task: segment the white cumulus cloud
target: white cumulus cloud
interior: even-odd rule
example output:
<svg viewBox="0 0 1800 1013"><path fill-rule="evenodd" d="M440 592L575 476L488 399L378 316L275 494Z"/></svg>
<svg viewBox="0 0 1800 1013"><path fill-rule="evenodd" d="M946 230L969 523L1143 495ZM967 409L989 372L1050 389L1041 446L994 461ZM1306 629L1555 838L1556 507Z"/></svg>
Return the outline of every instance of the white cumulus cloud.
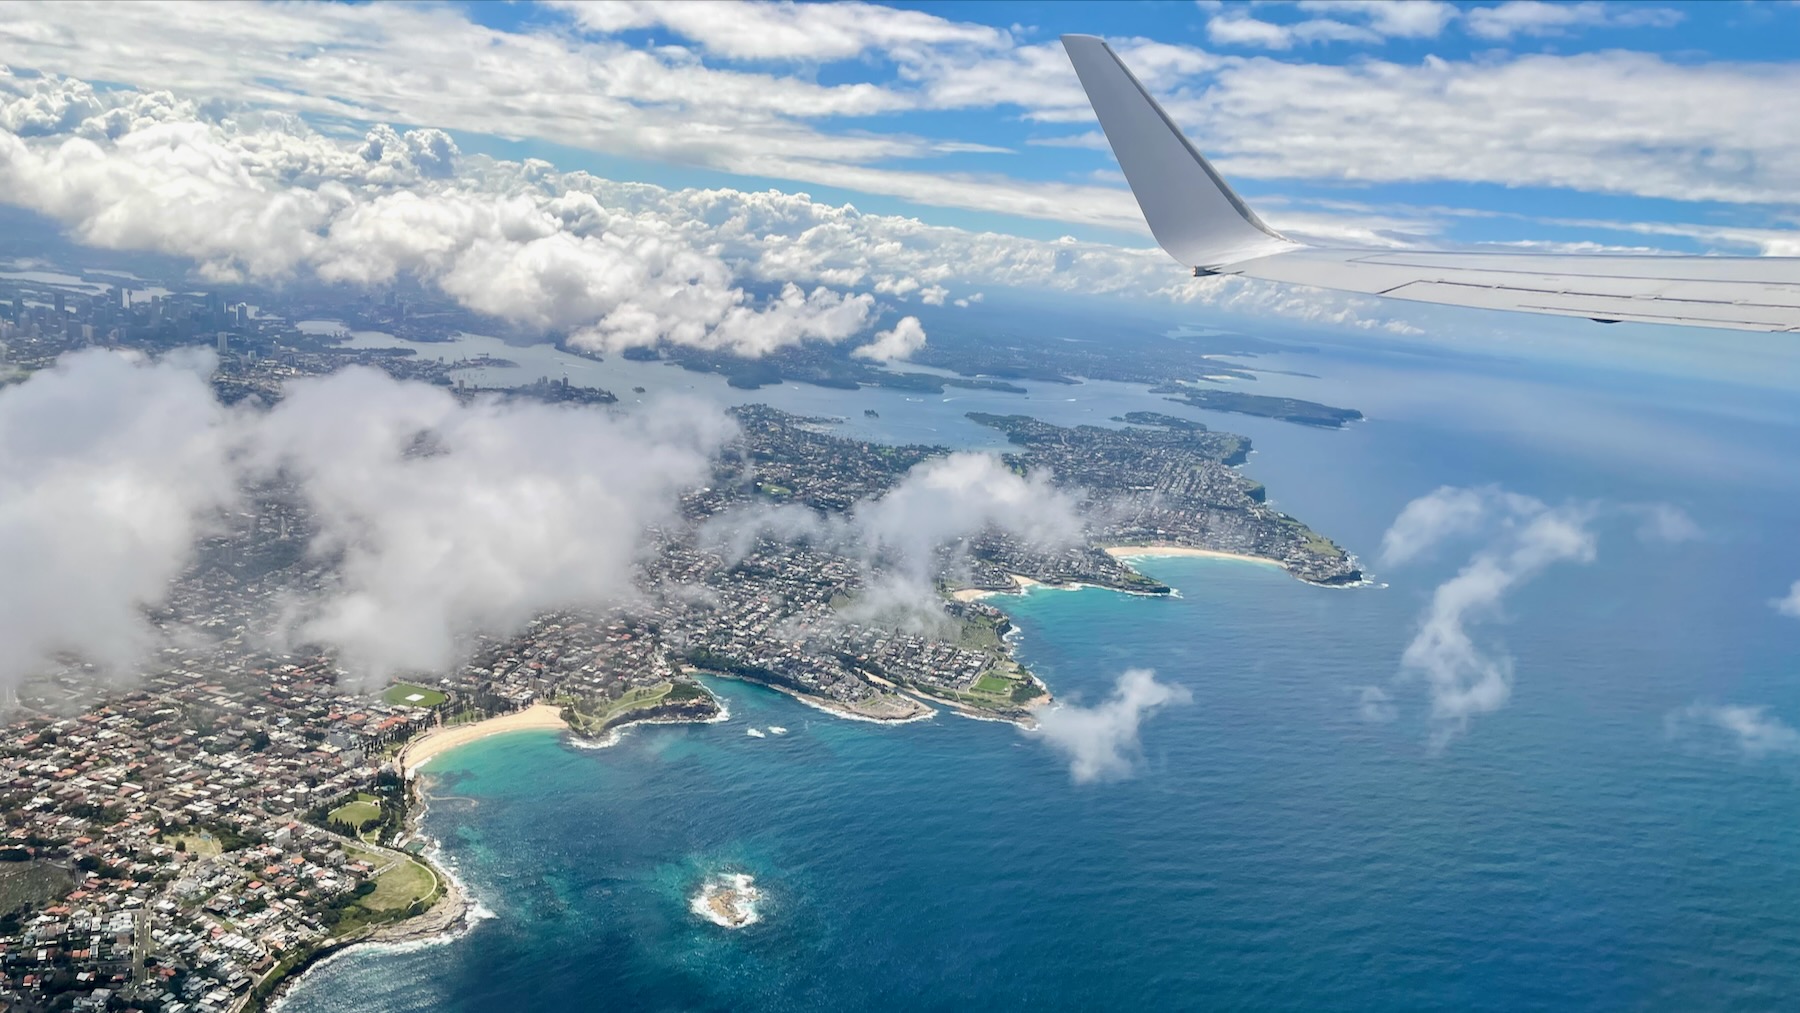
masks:
<svg viewBox="0 0 1800 1013"><path fill-rule="evenodd" d="M1002 531L1049 550L1077 542L1082 532L1076 497L1054 486L1046 471L1022 475L1010 470L999 455L976 452L959 452L920 463L887 494L852 509L852 520L865 544L878 556L921 571L938 548L953 541L989 530Z"/></svg>
<svg viewBox="0 0 1800 1013"><path fill-rule="evenodd" d="M916 316L907 316L898 321L892 329L878 332L873 341L852 351L853 356L884 362L889 362L908 359L926 344L926 332Z"/></svg>
<svg viewBox="0 0 1800 1013"><path fill-rule="evenodd" d="M679 491L704 483L713 453L735 429L717 407L688 401L655 404L626 416L526 402L481 401L463 406L452 394L429 385L397 382L374 370L349 369L325 378L293 382L284 400L257 423L254 439L258 466L297 478L319 529L310 551L334 563L338 581L296 612L295 639L331 645L355 677L371 685L401 671L439 671L455 663L472 633L508 634L554 606L611 604L632 594L632 568L647 528L673 518Z"/></svg>
<svg viewBox="0 0 1800 1013"><path fill-rule="evenodd" d="M1383 536L1382 561L1389 565L1402 565L1424 555L1446 539L1478 531L1488 516L1489 498L1483 490L1445 486L1408 503Z"/></svg>
<svg viewBox="0 0 1800 1013"><path fill-rule="evenodd" d="M663 340L754 355L807 340L841 341L866 329L874 297L787 282L767 300L751 296L700 231L659 216L605 206L590 192L528 184L532 168L511 164L509 173L482 159L485 175L457 176L463 157L442 131L373 128L360 145L336 142L285 122L259 129L199 119L191 108L172 108L169 119L154 119L116 136L91 118L69 127L78 136L30 139L17 133L0 133L0 199L61 221L81 242L105 248L150 250L192 258L208 279L280 281L306 272L327 281L379 286L408 275L432 284L471 309L531 330L569 332L573 343L607 350Z"/></svg>
<svg viewBox="0 0 1800 1013"><path fill-rule="evenodd" d="M239 495L229 456L236 431L231 417L215 400L206 381L212 362L204 354L150 361L97 350L67 356L56 365L0 392L0 591L0 696L60 655L77 655L115 675L127 674L136 659L158 640L143 611L165 600L170 583L191 561L196 540Z"/></svg>
<svg viewBox="0 0 1800 1013"><path fill-rule="evenodd" d="M226 523L226 512L244 502L245 484L283 475L309 505L312 556L325 565L325 585L300 591L279 612L286 641L331 647L355 684L371 686L400 671L441 671L461 660L473 634L509 635L546 609L608 605L631 595L633 567L648 528L676 520L679 492L707 481L715 452L736 430L719 407L686 401L661 402L631 413L482 399L465 405L445 390L358 368L293 382L273 409L223 408L206 381L213 362L204 353L151 360L98 350L65 356L56 366L0 391L0 619L0 694L66 654L123 675L163 639L144 614L167 601L172 582L194 562L197 539Z"/></svg>
<svg viewBox="0 0 1800 1013"><path fill-rule="evenodd" d="M1071 777L1077 783L1122 779L1132 774L1141 751L1139 729L1144 720L1166 706L1191 703L1191 692L1182 686L1159 682L1150 669L1130 669L1123 673L1108 698L1090 707L1060 702L1037 708L1038 732L1054 749L1068 757Z"/></svg>

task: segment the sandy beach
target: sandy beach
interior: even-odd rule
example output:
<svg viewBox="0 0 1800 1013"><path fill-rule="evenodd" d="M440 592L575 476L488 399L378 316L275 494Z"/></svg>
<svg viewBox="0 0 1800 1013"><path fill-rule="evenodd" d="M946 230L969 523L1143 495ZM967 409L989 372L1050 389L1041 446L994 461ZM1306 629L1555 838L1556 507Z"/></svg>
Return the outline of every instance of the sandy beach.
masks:
<svg viewBox="0 0 1800 1013"><path fill-rule="evenodd" d="M520 711L471 723L440 727L415 738L404 747L399 757L400 767L410 773L442 753L490 736L522 730L565 730L568 726L561 716L560 709L543 703L537 703Z"/></svg>
<svg viewBox="0 0 1800 1013"><path fill-rule="evenodd" d="M1113 558L1122 560L1134 557L1184 557L1230 559L1283 568L1282 562L1264 557L1191 547L1168 545L1131 545L1106 547L1104 551Z"/></svg>
<svg viewBox="0 0 1800 1013"><path fill-rule="evenodd" d="M997 594L1020 594L1032 588L1045 587L1061 589L1058 585L1052 585L1018 574L1008 574L1015 586L1011 589L995 589L965 588L954 591L951 595L955 600L965 602L974 601Z"/></svg>

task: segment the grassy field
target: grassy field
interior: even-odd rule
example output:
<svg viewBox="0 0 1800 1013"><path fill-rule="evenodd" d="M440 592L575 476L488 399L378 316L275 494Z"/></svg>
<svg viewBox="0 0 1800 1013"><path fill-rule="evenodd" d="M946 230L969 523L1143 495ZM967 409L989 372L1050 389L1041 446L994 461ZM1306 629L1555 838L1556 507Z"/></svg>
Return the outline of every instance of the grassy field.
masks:
<svg viewBox="0 0 1800 1013"><path fill-rule="evenodd" d="M600 715L603 719L609 719L626 711L650 707L661 701L673 688L671 683L664 682L647 687L632 689L613 702L604 715Z"/></svg>
<svg viewBox="0 0 1800 1013"><path fill-rule="evenodd" d="M969 650L986 651L997 651L1002 645L1003 641L998 632L996 620L986 616L977 614L965 620L959 633L959 646Z"/></svg>
<svg viewBox="0 0 1800 1013"><path fill-rule="evenodd" d="M168 842L172 847L177 840L185 844L186 853L200 857L216 856L222 853L222 846L218 839L208 832L198 831L199 832L178 835L172 834L168 836Z"/></svg>
<svg viewBox="0 0 1800 1013"><path fill-rule="evenodd" d="M401 706L434 707L446 701L447 697L444 693L428 688L406 683L397 683L389 688L383 695L384 701L390 705Z"/></svg>
<svg viewBox="0 0 1800 1013"><path fill-rule="evenodd" d="M376 890L360 902L374 911L402 910L417 900L427 900L437 891L436 877L427 867L409 858L396 864L378 877Z"/></svg>
<svg viewBox="0 0 1800 1013"><path fill-rule="evenodd" d="M67 871L40 861L0 862L0 915L18 908L37 907L64 896L74 885L71 875Z"/></svg>
<svg viewBox="0 0 1800 1013"><path fill-rule="evenodd" d="M354 799L331 811L329 820L341 820L353 827L359 827L365 821L380 818L381 814L379 803L375 796L365 793L359 793Z"/></svg>
<svg viewBox="0 0 1800 1013"><path fill-rule="evenodd" d="M673 683L663 682L651 686L631 689L616 700L610 701L605 708L591 713L580 710L573 699L566 701L565 718L579 731L594 731L615 717L634 710L650 708L662 702L673 689Z"/></svg>
<svg viewBox="0 0 1800 1013"><path fill-rule="evenodd" d="M1000 678L989 674L983 674L975 682L971 688L976 692L1004 696L1009 695L1016 684L1016 681Z"/></svg>
<svg viewBox="0 0 1800 1013"><path fill-rule="evenodd" d="M395 860L388 853L353 849L358 857L379 868L389 866L375 879L376 887L375 891L356 902L372 912L381 913L403 910L414 902L428 900L436 894L438 887L436 878L429 868L411 858Z"/></svg>

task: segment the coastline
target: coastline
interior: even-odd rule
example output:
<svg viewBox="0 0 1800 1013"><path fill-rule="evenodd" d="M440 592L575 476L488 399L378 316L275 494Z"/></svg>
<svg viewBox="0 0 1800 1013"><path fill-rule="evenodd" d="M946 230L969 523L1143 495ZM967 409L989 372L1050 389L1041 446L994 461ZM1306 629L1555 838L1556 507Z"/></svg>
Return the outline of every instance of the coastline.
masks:
<svg viewBox="0 0 1800 1013"><path fill-rule="evenodd" d="M917 705L924 713L912 713L902 717L891 717L863 712L847 705L806 694L781 685L707 669L689 669L690 674L698 674L761 686L784 694L807 706L844 719L886 725L901 724L930 719L936 716L936 711L926 704L908 694L896 690L897 695Z"/></svg>
<svg viewBox="0 0 1800 1013"><path fill-rule="evenodd" d="M1041 691L1038 695L1019 704L1017 709L1024 713L1009 715L988 711L952 698L939 696L916 687L909 687L900 691L928 706L940 707L960 717L970 720L1009 724L1025 730L1035 729L1038 723L1035 714L1035 709L1052 703L1055 698L1042 681L1028 674L1031 683Z"/></svg>
<svg viewBox="0 0 1800 1013"><path fill-rule="evenodd" d="M539 702L519 711L463 724L436 728L407 742L395 758L405 777L417 787L416 803L408 812L405 834L427 842L426 850L415 856L432 872L441 886L442 893L424 912L399 922L370 928L356 935L327 942L294 966L286 969L260 1004L237 1007L241 1009L279 1010L289 992L312 970L359 947L406 947L439 945L455 941L483 917L483 908L440 857L436 841L419 834L418 827L428 807L428 798L416 779L420 768L438 756L474 742L510 732L540 730L569 730L558 708Z"/></svg>
<svg viewBox="0 0 1800 1013"><path fill-rule="evenodd" d="M396 758L401 769L409 777L435 757L464 745L499 734L528 730L568 730L568 723L562 718L561 709L539 701L520 711L468 723L435 728L407 742Z"/></svg>
<svg viewBox="0 0 1800 1013"><path fill-rule="evenodd" d="M1042 588L1052 590L1079 590L1083 588L1101 586L1080 583L1062 584L1053 584L1015 573L1008 573L1008 577L1013 581L1014 587L1010 589L964 588L950 592L950 596L955 600L963 602L977 601L994 595L1022 595L1033 589ZM1141 593L1117 589L1108 590L1118 590L1122 593Z"/></svg>
<svg viewBox="0 0 1800 1013"><path fill-rule="evenodd" d="M405 743L394 759L417 794L415 806L408 813L406 835L425 842L427 847L416 856L438 879L442 892L426 911L402 921L366 929L354 936L326 942L293 966L281 970L271 989L257 1000L252 992L236 1010L279 1010L294 987L315 969L360 947L407 948L448 944L466 933L485 917L492 917L440 858L436 840L421 834L418 828L429 805L420 769L437 757L471 743L506 733L537 730L572 731L559 708L540 701L518 711L469 723L435 728ZM1001 721L1029 729L1035 723L979 713L952 702L919 695L890 685L896 701L917 709L896 715L823 699L782 686L705 669L688 668L689 673L750 683L778 691L802 704L842 719L889 725L934 719L938 713L933 704L972 719ZM622 733L639 724L697 723L683 718L652 718L620 724L598 742L575 735L575 740L595 749L615 745ZM723 700L715 696L720 710L700 723L718 723L730 717ZM1053 586L1022 577L1017 578L1025 586ZM1037 683L1045 691L1033 704L1049 699L1048 689Z"/></svg>
<svg viewBox="0 0 1800 1013"><path fill-rule="evenodd" d="M274 1013L283 1007L289 994L312 971L355 950L366 947L401 949L441 945L452 942L473 928L477 921L492 916L439 857L433 841L425 852L414 856L436 877L442 892L427 910L402 921L364 929L356 935L330 941L318 947L296 964L282 970L266 994L258 1000L253 989L234 1010L259 1010ZM425 807L422 803L417 812L408 816L409 829L422 815Z"/></svg>
<svg viewBox="0 0 1800 1013"><path fill-rule="evenodd" d="M1112 558L1123 561L1133 558L1166 558L1177 557L1223 559L1235 560L1286 569L1285 564L1275 559L1247 554L1168 544L1149 544L1141 545L1104 546L1103 551Z"/></svg>
<svg viewBox="0 0 1800 1013"><path fill-rule="evenodd" d="M1077 581L1068 583L1051 583L1014 573L1008 573L1008 577L1015 583L1011 589L976 588L963 588L948 592L950 597L959 602L972 602L999 595L1021 595L1038 588L1056 591L1074 591L1089 589L1110 591L1114 593L1150 597L1165 597L1176 593L1172 588L1168 591L1146 591ZM1132 553L1139 557L1160 554L1162 550L1154 550ZM1248 559L1279 565L1270 560L1247 556L1234 558Z"/></svg>

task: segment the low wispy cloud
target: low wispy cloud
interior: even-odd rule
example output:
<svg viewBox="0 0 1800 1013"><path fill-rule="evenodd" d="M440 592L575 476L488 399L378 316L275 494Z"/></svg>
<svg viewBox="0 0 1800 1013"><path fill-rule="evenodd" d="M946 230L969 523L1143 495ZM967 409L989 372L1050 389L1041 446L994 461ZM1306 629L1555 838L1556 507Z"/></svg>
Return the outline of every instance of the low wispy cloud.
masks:
<svg viewBox="0 0 1800 1013"><path fill-rule="evenodd" d="M1397 718L1398 710L1389 693L1381 687L1374 685L1365 685L1358 690L1358 715L1363 721L1374 724L1391 722Z"/></svg>
<svg viewBox="0 0 1800 1013"><path fill-rule="evenodd" d="M1671 712L1665 719L1665 732L1671 739L1690 742L1703 746L1720 747L1739 753L1746 759L1760 759L1772 756L1800 753L1800 732L1778 718L1769 714L1767 706L1721 705L1697 702Z"/></svg>
<svg viewBox="0 0 1800 1013"><path fill-rule="evenodd" d="M1703 537L1701 527L1683 510L1667 503L1607 504L1592 501L1552 507L1540 500L1490 485L1481 487L1441 487L1406 504L1383 537L1381 559L1389 567L1418 562L1451 543L1475 541L1478 547L1458 573L1437 587L1402 658L1402 678L1421 679L1429 690L1432 749L1441 749L1465 730L1472 717L1499 709L1509 700L1514 682L1514 660L1498 643L1477 641L1483 624L1497 618L1507 597L1559 563L1589 564L1596 558L1598 525L1603 521L1636 521L1636 538L1648 544L1677 544ZM1393 714L1393 704L1380 687L1365 687L1358 707L1365 720L1377 720Z"/></svg>
<svg viewBox="0 0 1800 1013"><path fill-rule="evenodd" d="M1647 4L1614 4L1590 0L1583 2L1547 2L1543 0L1509 0L1496 6L1474 8L1467 13L1466 26L1469 33L1483 39L1500 41L1519 36L1543 36L1568 34L1576 30L1605 27L1626 28L1669 28L1683 21L1683 13L1673 8L1652 6Z"/></svg>
<svg viewBox="0 0 1800 1013"><path fill-rule="evenodd" d="M1495 545L1477 552L1460 572L1436 589L1414 638L1402 655L1402 669L1425 680L1431 693L1432 745L1440 749L1465 730L1471 717L1498 709L1509 700L1513 682L1513 659L1500 648L1479 646L1470 629L1495 616L1505 597L1558 562L1590 563L1595 557L1595 537L1589 526L1593 516L1591 508L1577 506L1539 510L1507 529Z"/></svg>
<svg viewBox="0 0 1800 1013"><path fill-rule="evenodd" d="M1038 731L1053 748L1068 757L1071 776L1076 783L1116 780L1131 776L1141 755L1139 729L1144 720L1164 707L1191 703L1191 692L1182 686L1159 682L1151 669L1129 669L1121 675L1110 697L1090 707L1060 702L1037 709Z"/></svg>
<svg viewBox="0 0 1800 1013"><path fill-rule="evenodd" d="M1385 565L1403 565L1423 556L1448 539L1473 533L1486 522L1494 492L1487 490L1445 486L1408 503L1383 536L1381 558Z"/></svg>
<svg viewBox="0 0 1800 1013"><path fill-rule="evenodd" d="M703 540L732 559L746 555L760 538L807 542L857 560L863 569L863 588L856 601L842 611L849 620L915 629L938 628L946 621L935 580L945 566L956 567L972 538L989 533L1007 535L1039 551L1057 551L1079 543L1083 528L1077 494L1055 486L1049 472L1015 473L998 454L965 451L923 461L886 492L861 500L842 515L820 513L799 504L760 505L727 513L713 520L702 533Z"/></svg>
<svg viewBox="0 0 1800 1013"><path fill-rule="evenodd" d="M1482 535L1485 541L1457 573L1434 590L1415 635L1401 656L1401 678L1423 680L1430 695L1431 747L1439 751L1466 729L1472 717L1499 709L1509 700L1514 680L1513 658L1498 644L1480 644L1475 637L1484 623L1497 617L1505 598L1559 562L1588 563L1596 557L1596 538L1592 526L1601 509L1596 504L1573 504L1553 508L1536 499L1489 486L1480 488L1443 487L1406 505L1383 539L1383 560L1392 566L1412 562L1453 539ZM1373 687L1379 697L1365 691L1360 707L1364 717L1392 713L1385 692Z"/></svg>
<svg viewBox="0 0 1800 1013"><path fill-rule="evenodd" d="M1790 587L1786 596L1771 600L1771 605L1782 615L1800 619L1800 580L1796 580Z"/></svg>
<svg viewBox="0 0 1800 1013"><path fill-rule="evenodd" d="M1636 533L1638 538L1646 543L1677 544L1701 539L1704 533L1698 524L1684 510L1666 503L1628 506L1626 512L1637 514L1641 519Z"/></svg>

